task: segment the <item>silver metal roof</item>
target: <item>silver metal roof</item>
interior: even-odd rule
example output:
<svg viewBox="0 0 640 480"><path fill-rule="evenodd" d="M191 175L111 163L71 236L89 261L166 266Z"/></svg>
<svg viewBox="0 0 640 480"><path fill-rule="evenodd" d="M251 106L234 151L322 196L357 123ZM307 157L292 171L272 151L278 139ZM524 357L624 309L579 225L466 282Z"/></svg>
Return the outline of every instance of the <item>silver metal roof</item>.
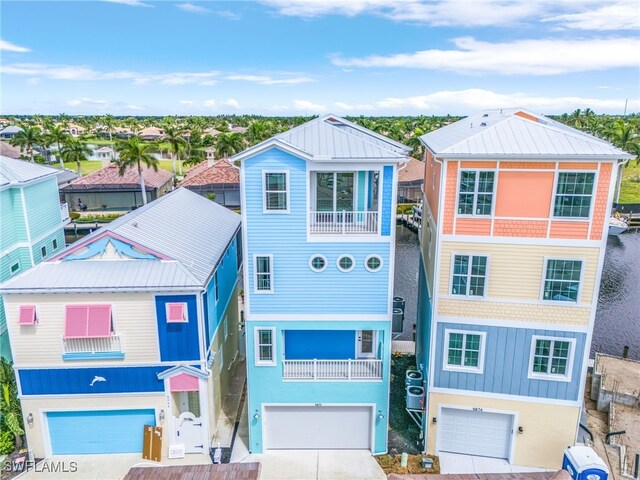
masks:
<svg viewBox="0 0 640 480"><path fill-rule="evenodd" d="M279 142L301 152L314 160L379 160L406 161L406 156L411 149L406 146L356 124L334 115L325 115L273 137L235 156L232 160L243 158L262 149L270 143Z"/></svg>
<svg viewBox="0 0 640 480"><path fill-rule="evenodd" d="M82 292L87 290L112 291L133 291L165 289L180 289L184 290L200 288L200 284L179 262L171 261L141 260L118 260L112 261L92 260L47 262L41 263L2 285L0 289L1 293L43 293L55 291L74 292Z"/></svg>
<svg viewBox="0 0 640 480"><path fill-rule="evenodd" d="M28 182L36 179L58 174L59 170L43 165L23 160L10 158L5 156L0 156L0 185L16 184Z"/></svg>
<svg viewBox="0 0 640 480"><path fill-rule="evenodd" d="M488 158L501 156L511 158L550 158L557 157L583 159L587 158L600 159L625 159L634 157L605 141L530 111L520 108L490 110L479 112L459 121L419 137L421 142L441 158Z"/></svg>

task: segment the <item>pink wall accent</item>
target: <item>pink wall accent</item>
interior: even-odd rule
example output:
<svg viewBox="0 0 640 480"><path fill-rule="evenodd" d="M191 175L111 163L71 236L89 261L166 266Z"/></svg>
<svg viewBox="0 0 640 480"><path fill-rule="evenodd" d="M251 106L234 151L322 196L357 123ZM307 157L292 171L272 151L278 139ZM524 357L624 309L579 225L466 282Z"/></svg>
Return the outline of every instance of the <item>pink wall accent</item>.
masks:
<svg viewBox="0 0 640 480"><path fill-rule="evenodd" d="M553 194L554 172L508 171L499 171L498 176L495 215L497 217L540 218L548 218Z"/></svg>
<svg viewBox="0 0 640 480"><path fill-rule="evenodd" d="M455 234L460 235L491 235L491 219L457 217L456 223Z"/></svg>
<svg viewBox="0 0 640 480"><path fill-rule="evenodd" d="M18 323L21 325L31 325L35 324L36 318L36 307L33 305L21 305L19 308L19 316Z"/></svg>
<svg viewBox="0 0 640 480"><path fill-rule="evenodd" d="M550 238L584 239L588 238L589 221L566 221L556 220L558 221L551 221Z"/></svg>
<svg viewBox="0 0 640 480"><path fill-rule="evenodd" d="M199 380L197 377L190 375L186 373L182 373L172 377L169 380L170 392L180 392L199 391Z"/></svg>

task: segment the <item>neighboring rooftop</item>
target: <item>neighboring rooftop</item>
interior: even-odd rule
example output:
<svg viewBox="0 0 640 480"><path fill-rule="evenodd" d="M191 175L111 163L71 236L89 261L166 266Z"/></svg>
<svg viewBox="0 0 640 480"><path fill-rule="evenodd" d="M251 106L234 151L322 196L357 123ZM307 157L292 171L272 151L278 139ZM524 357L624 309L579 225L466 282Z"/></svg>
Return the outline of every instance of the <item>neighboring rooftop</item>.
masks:
<svg viewBox="0 0 640 480"><path fill-rule="evenodd" d="M0 142L0 156L7 157L15 159L19 159L21 155L21 151L19 147L14 146L4 141Z"/></svg>
<svg viewBox="0 0 640 480"><path fill-rule="evenodd" d="M424 162L414 158L409 158L408 162L398 168L398 182L401 183L418 182L423 181L424 177L425 170L425 166Z"/></svg>
<svg viewBox="0 0 640 480"><path fill-rule="evenodd" d="M634 157L605 141L530 111L520 108L488 110L476 113L459 121L423 135L419 139L439 158L494 158L500 156L510 158L558 158L629 159Z"/></svg>
<svg viewBox="0 0 640 480"><path fill-rule="evenodd" d="M232 164L226 159L222 159L211 164L205 160L188 171L184 179L180 182L179 186L211 185L214 184L239 184L240 180L239 169Z"/></svg>
<svg viewBox="0 0 640 480"><path fill-rule="evenodd" d="M105 167L81 178L64 187L63 191L83 191L103 188L108 189L139 189L140 187L137 169L132 167L127 169L122 177L119 174L118 167L114 162ZM160 169L156 171L143 165L142 170L146 189L151 190L161 187L171 180L172 174L164 170Z"/></svg>
<svg viewBox="0 0 640 480"><path fill-rule="evenodd" d="M16 159L4 156L0 156L0 185L16 184L28 182L37 179L57 174L59 170L43 165L24 160Z"/></svg>
<svg viewBox="0 0 640 480"><path fill-rule="evenodd" d="M22 128L17 126L7 126L7 127L1 130L0 129L0 134L16 134L22 131Z"/></svg>
<svg viewBox="0 0 640 480"><path fill-rule="evenodd" d="M57 169L58 173L57 174L58 185L68 184L70 182L79 178L77 173L73 171L66 169Z"/></svg>

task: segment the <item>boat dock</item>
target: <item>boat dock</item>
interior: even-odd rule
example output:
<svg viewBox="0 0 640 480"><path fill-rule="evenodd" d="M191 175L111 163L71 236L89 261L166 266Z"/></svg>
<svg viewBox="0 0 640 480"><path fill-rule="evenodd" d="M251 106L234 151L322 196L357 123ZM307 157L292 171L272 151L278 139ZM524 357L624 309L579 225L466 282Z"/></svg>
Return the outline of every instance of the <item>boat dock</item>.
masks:
<svg viewBox="0 0 640 480"><path fill-rule="evenodd" d="M417 232L421 226L421 222L414 219L413 214L405 213L407 214L397 214L396 219L397 224L401 224L404 225L412 231Z"/></svg>

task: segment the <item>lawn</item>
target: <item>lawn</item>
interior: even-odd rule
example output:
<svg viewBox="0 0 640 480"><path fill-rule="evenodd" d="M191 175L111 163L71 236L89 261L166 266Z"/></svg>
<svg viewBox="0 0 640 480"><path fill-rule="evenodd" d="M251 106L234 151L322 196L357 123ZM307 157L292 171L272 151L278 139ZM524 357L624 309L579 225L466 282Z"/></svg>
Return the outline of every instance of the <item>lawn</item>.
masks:
<svg viewBox="0 0 640 480"><path fill-rule="evenodd" d="M389 438L389 443L388 448L390 453L400 453L405 452L411 454L417 454L421 452L420 437L420 430L414 420L410 417L405 408L406 404L406 396L405 373L407 369L415 369L416 365L415 360L415 356L406 355L398 356L392 356L390 395Z"/></svg>
<svg viewBox="0 0 640 480"><path fill-rule="evenodd" d="M640 203L640 165L635 160L631 160L627 166L623 167L622 172L622 179L619 203Z"/></svg>
<svg viewBox="0 0 640 480"><path fill-rule="evenodd" d="M101 161L82 161L81 164L81 170L83 176L94 172L102 168L102 164ZM172 171L172 164L171 160L161 160L158 165L160 169L170 172ZM65 168L76 171L77 167L76 162L65 162ZM183 167L183 174L184 174L189 167ZM59 164L52 164L51 166L57 167ZM179 171L178 165L176 165L176 170Z"/></svg>

